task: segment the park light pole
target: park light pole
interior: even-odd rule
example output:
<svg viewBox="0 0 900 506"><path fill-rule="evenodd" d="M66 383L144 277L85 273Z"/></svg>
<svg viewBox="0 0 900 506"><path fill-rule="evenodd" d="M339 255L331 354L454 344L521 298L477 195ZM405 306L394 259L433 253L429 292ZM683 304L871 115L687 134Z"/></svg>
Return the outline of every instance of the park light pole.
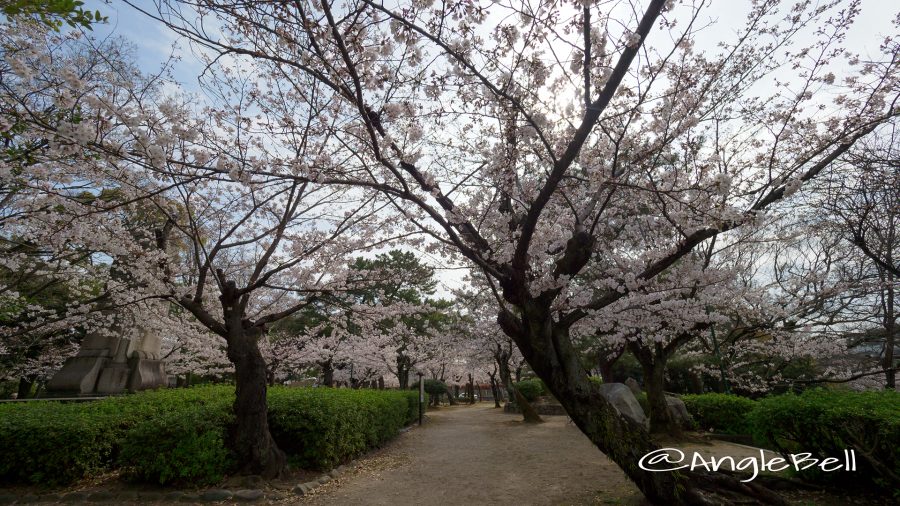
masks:
<svg viewBox="0 0 900 506"><path fill-rule="evenodd" d="M424 383L424 375L422 372L418 372L419 382L419 399L418 403L419 409L419 423L420 427L423 423L424 405L424 396L425 392Z"/></svg>

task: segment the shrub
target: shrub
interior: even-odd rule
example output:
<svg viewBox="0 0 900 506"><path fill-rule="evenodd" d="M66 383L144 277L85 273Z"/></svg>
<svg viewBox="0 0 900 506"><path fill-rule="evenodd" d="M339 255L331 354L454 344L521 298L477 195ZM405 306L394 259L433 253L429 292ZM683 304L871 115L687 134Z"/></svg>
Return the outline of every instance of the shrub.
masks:
<svg viewBox="0 0 900 506"><path fill-rule="evenodd" d="M161 410L156 414L136 423L124 436L118 462L127 476L135 480L167 484L173 483L207 485L220 481L226 473L234 469L234 456L226 444L227 434L234 421L232 409L233 393L232 389L204 388L206 392L216 397L192 404L181 404L182 398L168 405L157 405Z"/></svg>
<svg viewBox="0 0 900 506"><path fill-rule="evenodd" d="M413 391L404 391L402 392L406 398L407 404L407 409L405 425L409 425L418 420L419 413L418 404L419 393L417 388ZM426 392L423 404L428 407L430 400L430 395Z"/></svg>
<svg viewBox="0 0 900 506"><path fill-rule="evenodd" d="M836 472L824 473L814 467L801 472L801 477L812 480L825 480L859 486L874 485L886 491L900 491L900 485L895 477L900 476L900 392L893 391L863 392L845 392L817 389L807 391L800 395L787 394L760 400L750 416L750 426L756 442L771 447L784 454L810 452L816 458L834 457L841 458L844 449L855 449L858 471L851 473Z"/></svg>
<svg viewBox="0 0 900 506"><path fill-rule="evenodd" d="M434 396L438 396L444 395L448 393L448 388L446 384L440 381L432 379L426 379L424 387L427 394Z"/></svg>
<svg viewBox="0 0 900 506"><path fill-rule="evenodd" d="M530 402L535 400L546 392L546 388L543 382L538 378L531 379L525 380L514 383L515 388Z"/></svg>
<svg viewBox="0 0 900 506"><path fill-rule="evenodd" d="M39 484L60 485L103 471L111 462L115 441L110 435L116 433L116 420L78 404L62 404L54 402L41 402L30 404L5 405L0 410L0 480L7 482L21 482Z"/></svg>
<svg viewBox="0 0 900 506"><path fill-rule="evenodd" d="M405 391L329 389L272 388L269 395L269 419L273 436L280 447L288 453L293 463L305 468L327 469L341 462L348 460L369 448L377 446L396 435L401 428L412 420L412 413L418 416L415 392Z"/></svg>
<svg viewBox="0 0 900 506"><path fill-rule="evenodd" d="M751 433L748 418L750 413L756 405L755 401L741 396L716 393L689 395L680 396L687 409L701 429L709 430L722 433L743 435Z"/></svg>
<svg viewBox="0 0 900 506"><path fill-rule="evenodd" d="M233 425L234 388L229 386L205 386L194 388L146 392L89 403L67 404L52 402L0 405L0 481L64 484L119 466L129 478L163 484L174 483L208 484L217 482L237 465L226 438ZM418 418L417 391L284 388L271 388L268 395L270 428L278 444L287 452L293 463L317 469L329 468L395 436L400 428Z"/></svg>

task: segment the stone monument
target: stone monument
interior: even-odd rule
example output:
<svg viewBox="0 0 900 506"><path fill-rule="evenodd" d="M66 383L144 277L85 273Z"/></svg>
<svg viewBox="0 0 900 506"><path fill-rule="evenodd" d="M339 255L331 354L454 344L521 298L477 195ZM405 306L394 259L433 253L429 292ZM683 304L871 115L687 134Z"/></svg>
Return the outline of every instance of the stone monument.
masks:
<svg viewBox="0 0 900 506"><path fill-rule="evenodd" d="M77 355L66 360L61 370L56 373L47 384L47 391L54 395L105 395L156 388L166 386L167 380L164 361L160 359L161 339L153 333L142 329L137 337L132 339L92 333L86 336Z"/></svg>

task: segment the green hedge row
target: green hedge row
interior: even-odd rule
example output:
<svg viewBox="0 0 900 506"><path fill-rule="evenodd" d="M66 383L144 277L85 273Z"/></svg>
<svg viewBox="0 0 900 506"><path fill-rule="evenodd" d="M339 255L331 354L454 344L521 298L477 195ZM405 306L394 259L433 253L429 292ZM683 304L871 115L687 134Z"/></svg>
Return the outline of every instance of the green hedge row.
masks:
<svg viewBox="0 0 900 506"><path fill-rule="evenodd" d="M715 432L730 434L749 434L750 430L748 416L756 404L753 400L742 396L716 393L695 395L684 395L680 397L700 429Z"/></svg>
<svg viewBox="0 0 900 506"><path fill-rule="evenodd" d="M0 482L62 484L118 467L129 478L163 484L174 483L208 484L218 482L237 465L228 443L228 434L233 428L234 388L225 386L206 386L195 388L147 392L95 402L66 404L54 402L0 404ZM280 447L287 452L293 463L307 468L326 469L383 443L418 417L417 391L280 388L268 389L270 429Z"/></svg>
<svg viewBox="0 0 900 506"><path fill-rule="evenodd" d="M796 395L791 394L771 397L760 400L749 414L750 428L755 440L760 444L787 454L809 452L818 458L831 457L842 458L844 449L855 449L857 465L856 472L816 473L817 467L800 473L804 478L861 486L871 484L900 498L900 392L893 391L852 392L815 389Z"/></svg>
<svg viewBox="0 0 900 506"><path fill-rule="evenodd" d="M538 378L530 379L524 380L514 383L515 388L530 402L535 401L538 397L547 393L546 385Z"/></svg>
<svg viewBox="0 0 900 506"><path fill-rule="evenodd" d="M815 458L842 457L844 449L856 449L858 470L850 473L841 472L823 473L813 468L801 473L802 477L811 480L825 480L859 486L874 486L886 491L900 491L900 422L900 392L892 391L857 392L820 389L811 389L799 395L789 394L769 397L756 401L734 395L716 394L689 395L681 396L687 408L702 429L710 429L723 433L752 435L757 444L785 454L812 453Z"/></svg>

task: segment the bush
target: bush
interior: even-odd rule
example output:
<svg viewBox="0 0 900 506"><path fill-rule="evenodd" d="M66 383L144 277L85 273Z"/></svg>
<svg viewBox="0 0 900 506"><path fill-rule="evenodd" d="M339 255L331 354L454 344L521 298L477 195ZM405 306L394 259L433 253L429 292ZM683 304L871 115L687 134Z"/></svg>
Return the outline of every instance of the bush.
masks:
<svg viewBox="0 0 900 506"><path fill-rule="evenodd" d="M67 404L52 402L0 405L0 481L60 485L118 467L130 478L164 484L174 483L213 484L237 466L232 451L227 445L227 435L233 426L234 388L229 386L204 386L195 388L146 392L89 403ZM418 417L417 391L284 388L271 388L268 395L270 428L278 444L287 452L293 463L324 470L383 443Z"/></svg>
<svg viewBox="0 0 900 506"><path fill-rule="evenodd" d="M137 480L165 484L173 483L199 485L208 485L216 483L235 467L234 455L226 445L227 435L234 422L232 409L233 393L230 389L206 387L192 390L191 394L206 393L207 397L198 398L193 395L186 395L195 402L187 405L185 397L173 399L170 404L158 403L153 406L158 410L156 414L138 422L122 438L120 455L117 464L121 466L127 477Z"/></svg>
<svg viewBox="0 0 900 506"><path fill-rule="evenodd" d="M111 462L115 441L110 435L116 433L116 420L83 405L40 402L41 403L5 405L0 410L0 480L7 482L59 485L68 483L86 476L102 472Z"/></svg>
<svg viewBox="0 0 900 506"><path fill-rule="evenodd" d="M531 379L520 381L514 384L515 388L530 402L535 400L546 392L546 388L543 382L538 378Z"/></svg>
<svg viewBox="0 0 900 506"><path fill-rule="evenodd" d="M448 393L448 388L446 384L438 380L430 379L425 379L425 383L424 388L427 394L431 396L438 396L444 395Z"/></svg>
<svg viewBox="0 0 900 506"><path fill-rule="evenodd" d="M681 399L699 427L701 429L728 434L745 435L750 433L749 415L756 405L755 401L741 396L716 393L693 395L682 395Z"/></svg>
<svg viewBox="0 0 900 506"><path fill-rule="evenodd" d="M750 416L750 426L755 439L760 444L769 446L784 454L811 452L815 458L833 457L841 458L845 449L855 449L858 470L852 473L840 472L825 473L815 467L799 473L806 479L834 482L864 487L874 485L890 493L900 491L900 483L890 476L900 476L900 391L854 392L816 389L807 391L800 395L787 394L760 400Z"/></svg>
<svg viewBox="0 0 900 506"><path fill-rule="evenodd" d="M269 395L269 417L272 434L279 446L289 454L292 463L304 468L325 469L350 459L368 449L380 445L397 434L400 428L418 417L417 393L410 391L329 389L272 388Z"/></svg>

